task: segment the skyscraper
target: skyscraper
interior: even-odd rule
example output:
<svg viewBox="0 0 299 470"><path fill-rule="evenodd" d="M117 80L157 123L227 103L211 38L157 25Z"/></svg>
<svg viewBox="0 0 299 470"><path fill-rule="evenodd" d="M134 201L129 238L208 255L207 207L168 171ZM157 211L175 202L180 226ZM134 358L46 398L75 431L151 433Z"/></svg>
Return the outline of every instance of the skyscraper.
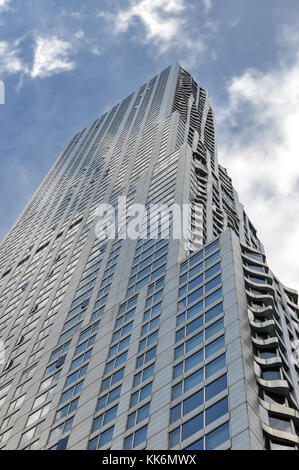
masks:
<svg viewBox="0 0 299 470"><path fill-rule="evenodd" d="M299 398L298 365L299 310L297 293L281 283L268 267L263 247L233 187L226 170L218 163L213 114L207 93L176 63L162 72L73 138L32 198L0 247L0 327L2 346L0 376L0 449L298 449ZM146 209L139 223L138 237L128 236L126 228L133 221L137 206ZM178 215L164 207L188 208ZM114 223L110 216L107 207L116 208ZM179 220L182 224L181 236L174 236ZM103 229L114 227L114 235Z"/></svg>

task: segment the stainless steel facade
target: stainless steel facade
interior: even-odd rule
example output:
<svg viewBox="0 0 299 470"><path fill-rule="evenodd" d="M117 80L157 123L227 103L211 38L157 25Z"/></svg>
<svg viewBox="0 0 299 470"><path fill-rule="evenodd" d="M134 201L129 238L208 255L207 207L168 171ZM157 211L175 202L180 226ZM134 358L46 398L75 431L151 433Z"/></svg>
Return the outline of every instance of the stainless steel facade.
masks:
<svg viewBox="0 0 299 470"><path fill-rule="evenodd" d="M73 138L51 170L0 247L0 329L3 348L0 369L0 449L298 449L298 336L298 294L282 285L268 267L263 247L234 189L226 170L218 164L213 114L207 93L176 63L162 72ZM147 238L149 227L144 219L138 240L120 238L101 240L96 237L97 209L104 202L116 206L119 196L126 196L128 209L136 202L148 208L152 204L188 204L191 208L189 216L184 218L185 236L179 239L166 238L167 224L160 220L157 239Z"/></svg>

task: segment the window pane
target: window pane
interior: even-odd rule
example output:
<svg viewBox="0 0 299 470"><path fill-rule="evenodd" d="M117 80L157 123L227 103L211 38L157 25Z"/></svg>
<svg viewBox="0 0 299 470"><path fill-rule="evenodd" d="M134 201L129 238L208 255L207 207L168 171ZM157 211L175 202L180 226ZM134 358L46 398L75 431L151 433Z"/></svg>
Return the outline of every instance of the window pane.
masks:
<svg viewBox="0 0 299 470"><path fill-rule="evenodd" d="M125 450L129 450L133 447L132 446L133 435L131 435L126 438L125 437L124 444L124 448Z"/></svg>
<svg viewBox="0 0 299 470"><path fill-rule="evenodd" d="M218 315L223 312L223 305L224 304L220 303L208 311L205 315L205 319L206 323L210 321Z"/></svg>
<svg viewBox="0 0 299 470"><path fill-rule="evenodd" d="M203 296L203 288L200 288L198 289L188 296L188 302L189 304L195 301L199 298Z"/></svg>
<svg viewBox="0 0 299 470"><path fill-rule="evenodd" d="M188 335L193 332L200 328L203 324L203 315L192 322L188 325L187 324L186 330L186 334Z"/></svg>
<svg viewBox="0 0 299 470"><path fill-rule="evenodd" d="M184 382L184 392L186 392L193 388L193 387L197 385L202 381L203 381L203 369L200 369L200 370L196 372L187 378Z"/></svg>
<svg viewBox="0 0 299 470"><path fill-rule="evenodd" d="M177 384L173 387L172 392L172 400L178 397L182 394L182 382L181 382Z"/></svg>
<svg viewBox="0 0 299 470"><path fill-rule="evenodd" d="M206 450L212 450L214 449L223 443L230 439L229 427L229 423L225 423L225 424L221 426L214 431L213 431L206 436Z"/></svg>
<svg viewBox="0 0 299 470"><path fill-rule="evenodd" d="M262 374L262 378L265 380L277 380L281 379L281 375L279 370L270 370L268 371L263 371Z"/></svg>
<svg viewBox="0 0 299 470"><path fill-rule="evenodd" d="M190 370L193 367L197 365L203 361L204 357L204 351L202 348L201 350L197 352L188 358L185 362L185 370L186 372Z"/></svg>
<svg viewBox="0 0 299 470"><path fill-rule="evenodd" d="M203 404L203 400L204 396L203 390L201 390L199 391L184 401L183 406L183 415L185 415L198 407Z"/></svg>
<svg viewBox="0 0 299 470"><path fill-rule="evenodd" d="M221 298L222 296L222 288L219 289L207 297L206 296L205 303L206 307L208 307L212 304L217 300Z"/></svg>
<svg viewBox="0 0 299 470"><path fill-rule="evenodd" d="M196 347L200 345L203 341L203 332L201 332L201 333L195 336L186 342L186 353L187 353Z"/></svg>
<svg viewBox="0 0 299 470"><path fill-rule="evenodd" d="M172 423L181 418L181 403L171 409L171 413L170 422Z"/></svg>
<svg viewBox="0 0 299 470"><path fill-rule="evenodd" d="M199 302L187 310L187 317L188 321L190 319L194 316L202 312L203 308L203 301L201 301Z"/></svg>
<svg viewBox="0 0 299 470"><path fill-rule="evenodd" d="M173 373L173 377L174 379L180 376L183 372L183 362L181 362L181 363L174 367Z"/></svg>
<svg viewBox="0 0 299 470"><path fill-rule="evenodd" d="M135 419L136 415L137 414L133 413L132 414L128 416L127 430L128 429L129 429L135 425Z"/></svg>
<svg viewBox="0 0 299 470"><path fill-rule="evenodd" d="M202 450L204 449L203 442L204 442L203 439L201 439L197 441L186 448L185 450Z"/></svg>
<svg viewBox="0 0 299 470"><path fill-rule="evenodd" d="M217 276L206 284L205 286L205 290L206 294L208 292L221 283L221 275L219 275Z"/></svg>
<svg viewBox="0 0 299 470"><path fill-rule="evenodd" d="M213 354L225 346L225 341L224 336L221 336L221 337L214 341L205 348L206 356L206 358Z"/></svg>
<svg viewBox="0 0 299 470"><path fill-rule="evenodd" d="M180 429L179 427L169 433L169 442L170 448L174 446L179 443L180 439Z"/></svg>
<svg viewBox="0 0 299 470"><path fill-rule="evenodd" d="M224 320L222 319L211 325L208 329L207 327L206 334L206 340L208 340L209 339L220 331L223 330L224 326Z"/></svg>
<svg viewBox="0 0 299 470"><path fill-rule="evenodd" d="M281 431L288 432L292 432L291 424L289 419L281 417L275 417L270 415L269 418L269 425L273 428Z"/></svg>
<svg viewBox="0 0 299 470"><path fill-rule="evenodd" d="M206 410L206 425L210 424L211 423L228 412L228 400L229 399L225 398L224 399L220 401L211 407Z"/></svg>
<svg viewBox="0 0 299 470"><path fill-rule="evenodd" d="M206 400L208 400L215 396L227 388L227 379L226 375L223 375L223 376L216 380L206 387Z"/></svg>
<svg viewBox="0 0 299 470"><path fill-rule="evenodd" d="M205 273L205 278L206 280L213 276L213 275L219 271L220 271L220 267L221 267L220 263L215 264L212 268L208 269Z"/></svg>
<svg viewBox="0 0 299 470"><path fill-rule="evenodd" d="M201 414L193 418L182 426L182 440L186 439L197 432L202 429L203 425L203 413L201 413Z"/></svg>
<svg viewBox="0 0 299 470"><path fill-rule="evenodd" d="M144 399L151 394L152 388L152 383L149 384L141 389L140 396L140 401Z"/></svg>
<svg viewBox="0 0 299 470"><path fill-rule="evenodd" d="M136 447L146 440L147 434L147 426L144 427L140 429L141 430L136 431L134 441L134 448Z"/></svg>
<svg viewBox="0 0 299 470"><path fill-rule="evenodd" d="M112 440L113 433L114 429L114 426L113 426L101 434L99 445L100 448Z"/></svg>
<svg viewBox="0 0 299 470"><path fill-rule="evenodd" d="M147 405L139 409L137 415L137 423L141 422L141 421L149 416L150 404L147 404Z"/></svg>

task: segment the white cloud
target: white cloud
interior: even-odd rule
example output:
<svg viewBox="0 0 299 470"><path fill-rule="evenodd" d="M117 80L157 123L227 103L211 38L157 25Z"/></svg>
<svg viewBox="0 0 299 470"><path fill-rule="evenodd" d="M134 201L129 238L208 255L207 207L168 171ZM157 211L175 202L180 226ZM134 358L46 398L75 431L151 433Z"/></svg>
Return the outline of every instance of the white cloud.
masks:
<svg viewBox="0 0 299 470"><path fill-rule="evenodd" d="M208 12L212 7L212 0L203 0L203 4L206 12Z"/></svg>
<svg viewBox="0 0 299 470"><path fill-rule="evenodd" d="M83 39L85 38L85 34L83 30L81 29L79 30L75 33L75 38L81 40L79 39Z"/></svg>
<svg viewBox="0 0 299 470"><path fill-rule="evenodd" d="M102 55L102 53L100 49L99 50L98 46L94 45L96 46L92 46L91 49L91 53L94 55L98 56Z"/></svg>
<svg viewBox="0 0 299 470"><path fill-rule="evenodd" d="M23 63L19 57L19 52L17 48L16 49L16 44L11 45L5 41L0 41L0 74L12 74L24 71L26 67Z"/></svg>
<svg viewBox="0 0 299 470"><path fill-rule="evenodd" d="M70 42L59 39L55 36L47 37L37 36L36 41L33 66L30 74L33 79L38 77L43 78L62 72L69 71L75 68L75 64L69 57L73 48Z"/></svg>
<svg viewBox="0 0 299 470"><path fill-rule="evenodd" d="M10 4L11 0L0 0L0 12L6 10L10 9L9 8L9 2Z"/></svg>
<svg viewBox="0 0 299 470"><path fill-rule="evenodd" d="M299 142L299 55L291 65L282 63L280 67L265 73L254 70L247 70L243 75L233 78L228 85L229 100L226 107L215 111L218 118L221 138L219 147L220 161L227 167L244 205L259 233L260 239L264 244L270 266L283 283L299 288L298 242L299 238L299 160L298 156Z"/></svg>
<svg viewBox="0 0 299 470"><path fill-rule="evenodd" d="M97 15L111 22L113 26L112 30L114 34L120 34L126 32L132 27L136 26L139 22L142 24L145 34L138 35L138 41L148 45L155 46L155 50L161 55L171 48L177 47L178 49L188 48L196 54L204 49L203 41L197 36L195 41L191 36L190 31L190 23L185 15L188 11L186 0L130 0L129 5L126 9L123 9L114 14L105 12L101 12Z"/></svg>
<svg viewBox="0 0 299 470"><path fill-rule="evenodd" d="M70 42L61 40L54 36L46 37L38 36L35 39L33 64L26 63L22 57L23 52L20 47L23 40L21 37L11 44L5 41L0 41L0 74L18 74L30 76L32 79L49 77L58 73L72 70L76 64L70 60L70 55L73 51L73 47ZM79 31L75 38L75 47L77 47L78 40L82 38L83 32Z"/></svg>
<svg viewBox="0 0 299 470"><path fill-rule="evenodd" d="M18 87L21 87L25 76L29 76L31 79L44 78L74 69L77 65L73 59L74 56L80 49L88 47L90 53L98 56L102 54L101 50L97 46L95 40L87 38L83 30L79 29L68 41L55 36L47 36L36 33L33 37L33 60L29 61L24 58L25 52L24 39L28 39L31 34L27 33L13 42L0 41L0 73L9 75L19 73L21 76Z"/></svg>

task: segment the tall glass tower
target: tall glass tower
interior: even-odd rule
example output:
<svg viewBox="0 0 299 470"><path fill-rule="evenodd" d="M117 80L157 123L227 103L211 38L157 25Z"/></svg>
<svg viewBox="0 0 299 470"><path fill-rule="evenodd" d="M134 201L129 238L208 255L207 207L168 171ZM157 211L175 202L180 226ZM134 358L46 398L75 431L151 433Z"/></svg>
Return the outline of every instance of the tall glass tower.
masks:
<svg viewBox="0 0 299 470"><path fill-rule="evenodd" d="M207 93L176 63L165 70L74 137L44 180L0 247L0 449L13 449L298 449L299 398L298 371L299 308L297 292L283 285L268 267L263 247L234 189L226 170L218 164L213 114ZM139 236L127 236L126 227L133 222L136 206L146 209L139 223ZM111 214L101 212L104 206L117 208L115 236L103 231ZM161 207L189 208L180 214L182 236L175 236L179 219L173 211L159 213Z"/></svg>

